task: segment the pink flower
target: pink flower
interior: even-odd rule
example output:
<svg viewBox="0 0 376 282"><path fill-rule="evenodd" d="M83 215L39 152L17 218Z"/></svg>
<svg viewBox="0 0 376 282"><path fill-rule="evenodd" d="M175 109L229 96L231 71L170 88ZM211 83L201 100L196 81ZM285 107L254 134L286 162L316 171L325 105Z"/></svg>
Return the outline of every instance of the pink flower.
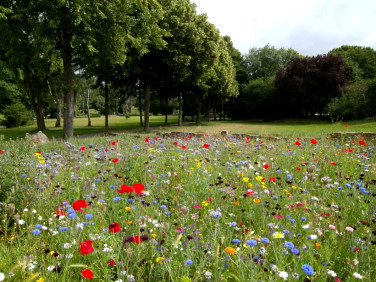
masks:
<svg viewBox="0 0 376 282"><path fill-rule="evenodd" d="M330 224L329 227L330 229L335 230L337 228L335 226Z"/></svg>
<svg viewBox="0 0 376 282"><path fill-rule="evenodd" d="M349 232L353 232L355 230L351 227L346 227L345 230Z"/></svg>

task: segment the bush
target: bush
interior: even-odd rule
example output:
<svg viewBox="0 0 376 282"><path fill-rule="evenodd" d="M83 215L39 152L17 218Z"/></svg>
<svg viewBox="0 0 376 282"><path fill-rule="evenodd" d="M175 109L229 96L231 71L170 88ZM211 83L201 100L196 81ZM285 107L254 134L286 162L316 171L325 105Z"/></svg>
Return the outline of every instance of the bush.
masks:
<svg viewBox="0 0 376 282"><path fill-rule="evenodd" d="M15 127L24 125L28 124L31 120L32 115L30 111L28 111L26 107L22 104L21 103L17 103L5 107L3 111L3 113L5 121L3 122L6 127Z"/></svg>

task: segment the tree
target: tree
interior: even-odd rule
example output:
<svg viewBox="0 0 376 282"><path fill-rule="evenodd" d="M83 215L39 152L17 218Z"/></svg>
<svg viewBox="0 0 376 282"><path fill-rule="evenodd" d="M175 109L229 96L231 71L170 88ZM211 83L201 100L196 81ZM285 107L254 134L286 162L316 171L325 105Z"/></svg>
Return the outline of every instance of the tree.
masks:
<svg viewBox="0 0 376 282"><path fill-rule="evenodd" d="M353 80L364 79L371 79L376 78L376 51L370 47L352 46L344 45L340 47L332 50L327 54L334 55L341 55L346 65L353 68L353 73L358 75L356 76L352 76Z"/></svg>
<svg viewBox="0 0 376 282"><path fill-rule="evenodd" d="M332 98L340 96L348 81L349 76L351 73L351 69L345 66L341 56L327 55L317 55L319 56L308 58L296 58L292 60L288 67L279 71L276 76L275 83L278 93L278 99L280 106L280 115L287 116L308 116L318 114L323 114L326 106Z"/></svg>
<svg viewBox="0 0 376 282"><path fill-rule="evenodd" d="M43 107L44 97L47 91L47 81L60 73L60 61L58 55L54 50L54 44L48 41L41 32L42 25L40 14L34 2L26 1L3 1L3 6L7 11L6 16L1 18L1 25L0 34L2 39L0 44L1 56L10 68L14 69L18 69L22 71L24 81L29 97L30 104L35 113L38 130L42 131L46 129L44 119Z"/></svg>
<svg viewBox="0 0 376 282"><path fill-rule="evenodd" d="M273 76L281 69L286 67L290 63L293 58L299 57L298 52L292 49L288 49L282 48L278 49L268 44L262 48L251 48L249 52L245 56L245 63L247 67L247 72L251 79L256 79L262 77L266 78L267 77Z"/></svg>

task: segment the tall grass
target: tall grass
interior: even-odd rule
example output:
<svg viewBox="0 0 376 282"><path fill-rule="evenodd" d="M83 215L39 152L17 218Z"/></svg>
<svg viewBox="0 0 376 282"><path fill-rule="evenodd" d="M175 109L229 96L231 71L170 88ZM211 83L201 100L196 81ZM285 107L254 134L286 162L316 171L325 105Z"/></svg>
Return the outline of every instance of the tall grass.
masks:
<svg viewBox="0 0 376 282"><path fill-rule="evenodd" d="M374 260L376 225L375 205L376 187L375 142L361 138L332 140L325 135L301 137L296 136L278 141L225 137L209 134L199 138L188 136L174 139L156 138L151 135L140 138L124 135L111 138L101 137L50 143L35 147L23 140L2 142L0 149L1 182L0 274L13 281L79 281L91 276L94 281L280 281L285 280L308 281L355 280L376 281L376 271L371 265Z"/></svg>

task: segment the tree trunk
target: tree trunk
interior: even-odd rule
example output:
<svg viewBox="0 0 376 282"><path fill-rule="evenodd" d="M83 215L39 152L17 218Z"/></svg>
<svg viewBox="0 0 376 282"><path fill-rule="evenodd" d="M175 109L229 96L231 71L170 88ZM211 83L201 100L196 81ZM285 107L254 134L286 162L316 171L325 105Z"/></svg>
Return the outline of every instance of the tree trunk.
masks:
<svg viewBox="0 0 376 282"><path fill-rule="evenodd" d="M166 126L168 122L168 99L169 101L168 96L165 100L165 122Z"/></svg>
<svg viewBox="0 0 376 282"><path fill-rule="evenodd" d="M88 123L88 127L91 127L92 123L91 124L90 108L90 102L89 104L90 98L90 90L88 87L87 92L86 103L87 113Z"/></svg>
<svg viewBox="0 0 376 282"><path fill-rule="evenodd" d="M178 97L179 104L179 108L178 121L178 125L179 127L182 126L183 122L183 106L182 93L179 93L179 99Z"/></svg>
<svg viewBox="0 0 376 282"><path fill-rule="evenodd" d="M142 106L142 98L140 90L139 93L139 104L140 120L140 126L143 127L143 121Z"/></svg>
<svg viewBox="0 0 376 282"><path fill-rule="evenodd" d="M57 97L56 100L57 116L55 124L55 127L61 127L61 122L62 106L62 97L60 96L61 97Z"/></svg>
<svg viewBox="0 0 376 282"><path fill-rule="evenodd" d="M42 106L43 100L41 87L39 84L38 78L28 77L26 79L29 92L29 95L31 106L35 114L37 125L37 129L40 131L45 131L46 129L44 117L43 112L43 104Z"/></svg>
<svg viewBox="0 0 376 282"><path fill-rule="evenodd" d="M150 83L146 83L145 90L145 97L144 120L144 129L145 131L149 131L150 125L149 117L150 105L150 95L151 87Z"/></svg>
<svg viewBox="0 0 376 282"><path fill-rule="evenodd" d="M71 38L67 31L62 31L62 52L64 75L64 83L65 87L64 98L64 110L63 139L73 138L74 128L74 119L75 109L73 83L73 76L72 57Z"/></svg>
<svg viewBox="0 0 376 282"><path fill-rule="evenodd" d="M217 110L217 103L214 103L213 112L213 116L215 122L217 118L217 116L216 118Z"/></svg>
<svg viewBox="0 0 376 282"><path fill-rule="evenodd" d="M201 108L201 102L199 101L197 101L197 111L196 124L197 126L200 125L201 121L200 122Z"/></svg>
<svg viewBox="0 0 376 282"><path fill-rule="evenodd" d="M107 79L105 79L105 132L108 132L109 128L108 122L109 108L109 101L108 84Z"/></svg>

